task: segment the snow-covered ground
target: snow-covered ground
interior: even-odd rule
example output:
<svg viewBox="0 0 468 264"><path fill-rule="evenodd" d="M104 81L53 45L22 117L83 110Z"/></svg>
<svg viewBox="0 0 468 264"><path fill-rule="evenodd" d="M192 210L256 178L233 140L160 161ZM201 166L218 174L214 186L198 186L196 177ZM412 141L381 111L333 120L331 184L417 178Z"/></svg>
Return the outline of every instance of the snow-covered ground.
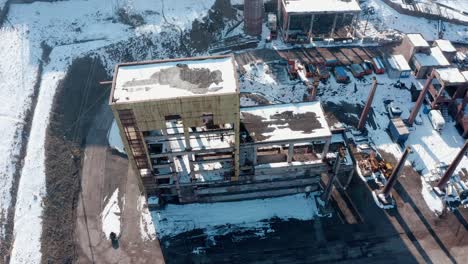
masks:
<svg viewBox="0 0 468 264"><path fill-rule="evenodd" d="M142 195L142 196L139 197L138 202L138 209L141 213L140 221L139 226L140 224L140 233L143 240L152 240L156 239L156 232L152 217L147 204L146 197Z"/></svg>
<svg viewBox="0 0 468 264"><path fill-rule="evenodd" d="M441 133L434 130L427 115L421 112L422 125L413 125L409 138L405 144L407 146L411 146L413 152L408 158L406 165L413 165L416 170L421 172L424 177L431 178L430 170L434 169L439 162L451 163L463 145L464 140L460 135L452 122L447 123ZM395 88L394 84L399 80L390 78L385 74L381 75L375 75L379 83L372 105L375 114L373 117L377 126L376 129L372 127L368 121L367 128L370 137L378 149L393 154L397 159L402 155L403 150L398 144L394 143L387 132L385 131L389 123L389 119L384 101L391 100L403 110L402 119L408 118L411 108L414 104L411 100L411 95L408 89ZM357 81L350 75L352 82L347 85L343 85L337 84L332 77L329 83L318 88L319 92L323 91L323 95L319 98L323 101L339 104L345 103L352 104L364 104L370 91L371 85L370 77L366 77L367 82ZM401 79L401 81L406 83L406 87L410 87L412 83L420 87L421 83L413 78ZM468 158L464 157L457 170L464 168L468 168ZM430 209L438 210L438 206L429 199L426 201L430 205ZM428 192L424 197L431 197Z"/></svg>
<svg viewBox="0 0 468 264"><path fill-rule="evenodd" d="M0 150L0 213L1 220L0 235L3 235L3 219L7 217L5 210L9 206L12 177L15 171L14 162L19 149L20 137L24 123L24 112L29 108L38 66L38 61L42 54L41 43L45 43L52 48L49 59L45 62L29 140L19 183L15 215L14 236L11 263L39 263L41 258L40 248L42 201L46 192L45 185L44 143L51 107L58 83L65 75L73 59L93 53L103 59L108 71L112 71L116 60L104 47L144 35L160 40L163 33L165 38L178 41L180 31L191 27L191 22L206 15L214 0L195 0L161 1L139 0L124 1L76 0L77 1L37 2L29 4L12 4L8 16L8 21L0 32L0 53L2 57L0 64L0 72L2 80L0 87L0 98L4 98L0 107L0 127L4 133ZM122 23L116 14L123 8L130 15L140 15L145 22L141 25L132 26ZM159 57L165 57L165 51L156 40L150 54Z"/></svg>
<svg viewBox="0 0 468 264"><path fill-rule="evenodd" d="M258 236L264 235L265 230L270 230L267 232L274 232L270 228L269 220L273 218L278 218L284 220L290 219L307 220L311 220L318 216L314 193L309 196L302 194L273 198L242 201L236 202L225 202L205 204L195 204L179 205L169 204L163 209L152 211L154 222L159 238L173 237L181 233L197 229L202 229L211 239L216 235L221 235L240 230L252 230L256 231Z"/></svg>
<svg viewBox="0 0 468 264"><path fill-rule="evenodd" d="M19 161L19 156L20 146L22 139L22 133L25 123L25 115L31 100L30 96L32 95L35 81L38 70L38 59L33 56L35 51L30 49L30 41L27 32L28 28L25 26L19 26L16 28L6 28L0 29L0 56L3 60L0 64L0 131L2 131L2 140L0 146L0 242L4 236L4 228L8 214L8 208L11 202L11 196L10 192L13 182L13 176L16 171L16 165Z"/></svg>
<svg viewBox="0 0 468 264"><path fill-rule="evenodd" d="M110 235L113 231L118 238L121 230L120 216L121 212L119 205L119 191L120 190L116 189L111 196L107 201L105 206L101 214L102 228L103 233L104 233L106 238L110 239Z"/></svg>
<svg viewBox="0 0 468 264"><path fill-rule="evenodd" d="M414 17L401 14L380 0L368 0L364 6L374 6L375 14L370 16L369 23L373 23L376 28L383 30L388 29L393 29L398 30L404 33L420 33L428 40L433 40L438 38L437 21L433 20L428 20L424 18ZM444 38L457 42L468 43L468 31L467 26L450 24L444 22L445 29ZM367 15L365 15L360 18L363 20L367 19Z"/></svg>

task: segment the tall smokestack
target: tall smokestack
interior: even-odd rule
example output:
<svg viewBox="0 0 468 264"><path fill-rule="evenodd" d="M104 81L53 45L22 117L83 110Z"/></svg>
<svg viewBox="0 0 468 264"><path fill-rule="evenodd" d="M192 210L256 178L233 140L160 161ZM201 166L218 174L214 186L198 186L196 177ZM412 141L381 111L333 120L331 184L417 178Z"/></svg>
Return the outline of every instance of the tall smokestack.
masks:
<svg viewBox="0 0 468 264"><path fill-rule="evenodd" d="M247 34L254 36L260 36L262 32L263 15L264 11L263 0L244 0L244 16L245 30Z"/></svg>

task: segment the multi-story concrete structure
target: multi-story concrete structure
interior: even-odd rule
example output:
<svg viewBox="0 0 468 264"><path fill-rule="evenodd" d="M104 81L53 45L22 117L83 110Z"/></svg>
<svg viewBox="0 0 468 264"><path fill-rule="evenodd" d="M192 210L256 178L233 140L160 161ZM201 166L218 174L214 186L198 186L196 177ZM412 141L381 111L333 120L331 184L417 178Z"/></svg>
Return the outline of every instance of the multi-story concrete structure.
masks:
<svg viewBox="0 0 468 264"><path fill-rule="evenodd" d="M209 57L120 64L116 67L110 102L130 162L140 180L141 187L149 196L157 195L165 200L185 203L192 202L222 201L282 195L316 190L319 186L320 175L330 169L325 160L331 141L332 136L319 101L240 108L236 67L232 56Z"/></svg>
<svg viewBox="0 0 468 264"><path fill-rule="evenodd" d="M306 41L310 38L341 37L348 37L355 32L351 30L358 17L361 10L359 5L356 0L278 0L278 16L280 28L282 32L283 39L287 41Z"/></svg>

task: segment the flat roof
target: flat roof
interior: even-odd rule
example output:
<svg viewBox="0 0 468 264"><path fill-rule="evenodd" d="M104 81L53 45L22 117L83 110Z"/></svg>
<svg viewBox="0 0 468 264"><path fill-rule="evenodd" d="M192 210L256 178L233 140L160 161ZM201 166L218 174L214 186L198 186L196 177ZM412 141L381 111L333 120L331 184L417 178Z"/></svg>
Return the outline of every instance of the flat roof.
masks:
<svg viewBox="0 0 468 264"><path fill-rule="evenodd" d="M433 47L429 50L431 51L429 55L424 53L418 53L414 54L414 57L418 62L421 66L449 66L450 64L442 52L439 47Z"/></svg>
<svg viewBox="0 0 468 264"><path fill-rule="evenodd" d="M451 84L462 84L468 82L465 78L463 74L460 72L458 68L442 68L440 69L435 69L436 73L443 82Z"/></svg>
<svg viewBox="0 0 468 264"><path fill-rule="evenodd" d="M281 0L284 6L287 13L335 13L356 12L360 12L361 8L356 0L345 1L339 0Z"/></svg>
<svg viewBox="0 0 468 264"><path fill-rule="evenodd" d="M273 142L277 141L301 139L316 138L331 137L331 133L319 100L312 102L308 102L270 105L251 107L245 107L240 109L241 115L241 121L252 142L257 143Z"/></svg>
<svg viewBox="0 0 468 264"><path fill-rule="evenodd" d="M140 101L156 100L185 97L234 93L238 92L238 86L236 78L236 71L233 56L217 56L215 57L201 57L130 63L118 64L114 78L113 89L111 96L113 103L126 103Z"/></svg>
<svg viewBox="0 0 468 264"><path fill-rule="evenodd" d="M468 71L464 71L460 73L463 75L467 82L468 82Z"/></svg>
<svg viewBox="0 0 468 264"><path fill-rule="evenodd" d="M391 66L395 69L402 71L411 71L411 69L408 63L404 57L403 55L399 54L395 55L391 55L388 59L389 62Z"/></svg>
<svg viewBox="0 0 468 264"><path fill-rule="evenodd" d="M439 39L434 41L437 46L444 52L455 52L457 51L455 47L452 45L451 41L443 39Z"/></svg>
<svg viewBox="0 0 468 264"><path fill-rule="evenodd" d="M419 47L429 47L429 46L428 42L424 39L422 35L418 33L414 33L410 34L407 34L408 39L409 39L414 46Z"/></svg>

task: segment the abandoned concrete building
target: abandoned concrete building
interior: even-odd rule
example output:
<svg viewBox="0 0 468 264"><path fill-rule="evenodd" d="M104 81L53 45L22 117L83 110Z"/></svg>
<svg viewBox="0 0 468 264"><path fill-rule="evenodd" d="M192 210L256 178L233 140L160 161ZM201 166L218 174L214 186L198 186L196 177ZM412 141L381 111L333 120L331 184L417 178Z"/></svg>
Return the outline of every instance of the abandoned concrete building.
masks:
<svg viewBox="0 0 468 264"><path fill-rule="evenodd" d="M346 143L343 138L336 140L337 136L333 137L319 101L240 108L239 90L236 67L232 55L119 64L116 69L113 81L110 103L130 162L140 180L141 187L149 197L156 195L167 201L184 203L222 201L275 196L317 190L321 174L331 170L325 159L330 149L335 152ZM347 175L355 166L345 163L340 170Z"/></svg>
<svg viewBox="0 0 468 264"><path fill-rule="evenodd" d="M278 0L278 8L277 15L282 33L283 39L290 42L307 42L311 38L318 40L325 38L347 38L353 36L354 32L353 28L361 10L357 0Z"/></svg>

